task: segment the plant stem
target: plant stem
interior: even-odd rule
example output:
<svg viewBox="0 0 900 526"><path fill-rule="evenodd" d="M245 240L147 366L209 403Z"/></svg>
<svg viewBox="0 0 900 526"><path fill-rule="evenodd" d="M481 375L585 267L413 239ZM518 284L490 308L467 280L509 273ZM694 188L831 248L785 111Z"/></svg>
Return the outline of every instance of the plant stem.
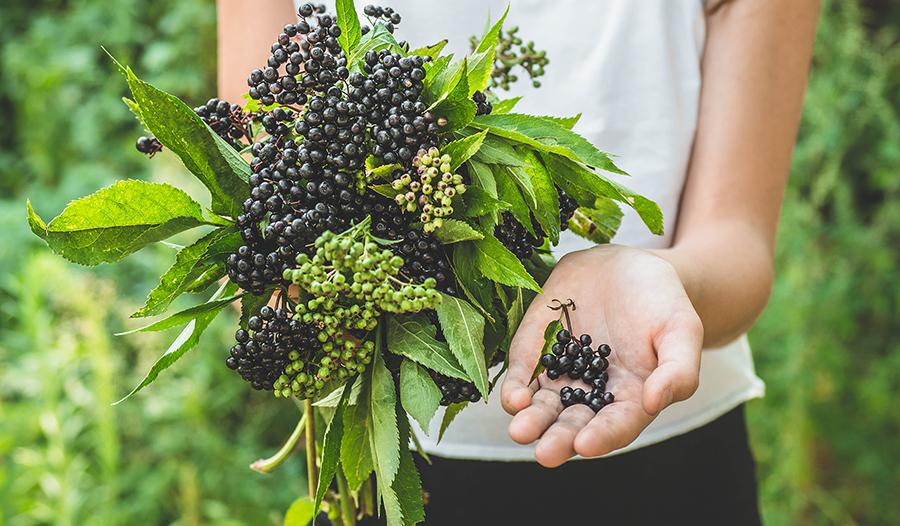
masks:
<svg viewBox="0 0 900 526"><path fill-rule="evenodd" d="M315 435L315 419L314 408L311 400L307 399L304 402L304 415L306 416L305 429L305 439L307 468L308 488L310 498L315 498L317 484L318 478L317 473Z"/></svg>
<svg viewBox="0 0 900 526"><path fill-rule="evenodd" d="M298 423L285 443L273 456L265 459L259 459L251 464L250 468L257 472L266 474L271 472L282 464L284 460L288 457L295 447L299 440L302 434L306 424L307 414L302 414Z"/></svg>
<svg viewBox="0 0 900 526"><path fill-rule="evenodd" d="M374 507L374 488L373 484L372 477L369 477L365 483L362 493L363 493L363 499L364 505L365 515L370 516L374 515L375 512Z"/></svg>
<svg viewBox="0 0 900 526"><path fill-rule="evenodd" d="M343 526L356 526L356 511L352 496L348 487L346 479L341 468L339 466L336 472L336 477L339 494L341 513L341 517Z"/></svg>

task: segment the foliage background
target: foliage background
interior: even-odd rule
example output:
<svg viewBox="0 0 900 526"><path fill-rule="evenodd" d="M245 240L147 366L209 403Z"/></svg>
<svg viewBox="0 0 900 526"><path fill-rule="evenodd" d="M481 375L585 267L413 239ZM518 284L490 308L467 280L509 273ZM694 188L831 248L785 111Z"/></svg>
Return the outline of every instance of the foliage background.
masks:
<svg viewBox="0 0 900 526"><path fill-rule="evenodd" d="M109 405L138 380L174 334L115 338L174 254L164 246L147 249L115 267L77 268L52 255L26 228L23 199L30 196L47 216L59 211L70 200L124 177L192 183L165 153L150 164L132 149L140 128L118 100L126 87L98 46L102 43L160 87L198 104L215 91L215 12L211 0L158 0L151 5L135 0L117 0L114 9L104 0L17 0L0 5L0 222L5 237L0 245L0 526L154 524L277 524L292 498L306 490L299 459L267 477L247 471L246 464L275 450L296 422L297 410L247 389L221 364L234 320L221 315L201 343L148 391L119 406ZM784 209L777 258L779 276L769 307L751 334L759 372L768 384L767 398L748 404L765 520L770 525L900 524L896 495L900 482L900 415L895 402L900 384L900 9L888 0L826 0L791 181Z"/></svg>

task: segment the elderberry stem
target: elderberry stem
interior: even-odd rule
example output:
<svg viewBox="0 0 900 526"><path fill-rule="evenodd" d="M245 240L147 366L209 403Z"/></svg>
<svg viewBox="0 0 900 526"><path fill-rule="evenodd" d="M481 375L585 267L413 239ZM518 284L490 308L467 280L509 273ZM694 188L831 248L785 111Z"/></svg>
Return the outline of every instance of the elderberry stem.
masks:
<svg viewBox="0 0 900 526"><path fill-rule="evenodd" d="M315 422L314 408L311 400L307 399L304 402L304 417L306 415L305 436L307 471L309 498L315 498L318 477L317 473L315 435Z"/></svg>
<svg viewBox="0 0 900 526"><path fill-rule="evenodd" d="M264 459L258 459L249 466L252 470L265 474L270 473L280 466L293 450L298 442L302 434L306 424L307 415L304 413L299 420L298 423L285 443L275 454L268 458Z"/></svg>
<svg viewBox="0 0 900 526"><path fill-rule="evenodd" d="M345 477L342 468L338 467L336 473L336 477L340 501L341 519L344 526L356 526L356 510L353 504L353 499L351 494Z"/></svg>

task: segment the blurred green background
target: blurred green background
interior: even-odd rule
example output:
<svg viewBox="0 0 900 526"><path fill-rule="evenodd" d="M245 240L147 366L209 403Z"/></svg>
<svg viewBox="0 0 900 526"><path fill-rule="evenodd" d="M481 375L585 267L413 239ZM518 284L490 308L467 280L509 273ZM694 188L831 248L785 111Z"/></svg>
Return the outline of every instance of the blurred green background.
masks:
<svg viewBox="0 0 900 526"><path fill-rule="evenodd" d="M175 255L171 248L156 246L113 267L78 268L51 254L25 227L25 196L38 203L38 212L51 217L70 200L125 177L172 181L191 187L175 160L165 153L150 164L132 148L140 128L119 100L126 86L97 45L105 45L149 80L190 102L201 103L215 91L215 14L212 0L117 0L113 6L104 0L4 2L0 9L0 220L4 230L0 249L0 525L277 524L293 497L305 491L299 460L266 477L247 470L248 463L277 449L297 420L296 408L247 389L221 364L234 320L221 315L201 343L149 390L119 406L109 405L139 380L173 334L117 338L111 334L129 326L127 318ZM758 465L763 512L768 525L899 524L900 414L896 401L900 385L900 7L893 1L825 0L813 70L780 233L777 282L770 305L751 334L759 372L769 385L766 399L749 403L749 417Z"/></svg>

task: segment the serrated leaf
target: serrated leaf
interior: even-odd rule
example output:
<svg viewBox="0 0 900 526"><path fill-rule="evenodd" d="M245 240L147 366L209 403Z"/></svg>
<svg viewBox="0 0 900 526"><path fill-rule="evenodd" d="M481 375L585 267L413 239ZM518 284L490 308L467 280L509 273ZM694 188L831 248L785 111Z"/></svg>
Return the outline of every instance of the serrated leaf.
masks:
<svg viewBox="0 0 900 526"><path fill-rule="evenodd" d="M373 191L389 199L393 200L396 195L400 194L403 190L396 190L388 183L369 185L369 188Z"/></svg>
<svg viewBox="0 0 900 526"><path fill-rule="evenodd" d="M190 321L161 357L157 360L140 383L122 398L112 405L120 404L153 382L161 372L171 366L187 352L196 346L202 334L222 309L202 313L196 318ZM227 281L209 300L213 301L222 296L230 296L237 290L237 286Z"/></svg>
<svg viewBox="0 0 900 526"><path fill-rule="evenodd" d="M484 336L485 320L472 305L452 295L442 294L442 300L436 310L437 314L444 336L453 355L486 400L488 394L488 375L485 360Z"/></svg>
<svg viewBox="0 0 900 526"><path fill-rule="evenodd" d="M217 282L226 275L227 270L224 264L220 263L213 263L199 276L195 279L189 282L185 287L184 292L191 293L199 293L205 291L208 287Z"/></svg>
<svg viewBox="0 0 900 526"><path fill-rule="evenodd" d="M479 239L483 238L483 234L476 230L465 221L449 218L444 218L441 227L435 230L433 234L442 244L450 244L468 240Z"/></svg>
<svg viewBox="0 0 900 526"><path fill-rule="evenodd" d="M143 124L166 147L176 154L184 164L210 191L212 198L212 209L215 213L235 217L240 214L243 201L249 196L249 186L246 182L250 173L249 165L236 151L206 125L197 114L181 100L143 81L127 68L126 77Z"/></svg>
<svg viewBox="0 0 900 526"><path fill-rule="evenodd" d="M341 463L350 489L355 491L367 480L374 469L374 459L370 445L369 431L372 425L370 408L371 374L367 373L362 376L361 382L360 400L354 405L350 405L345 408L343 415L343 423L344 431L340 449Z"/></svg>
<svg viewBox="0 0 900 526"><path fill-rule="evenodd" d="M173 314L163 319L145 326L116 334L118 336L131 334L141 332L155 332L178 326L183 325L205 313L207 313L220 310L236 300L241 298L243 294L238 294L215 300L211 300L205 303L188 308Z"/></svg>
<svg viewBox="0 0 900 526"><path fill-rule="evenodd" d="M401 445L400 462L397 474L390 487L382 489L388 526L412 526L425 520L421 481L410 451L407 445L409 441L409 423L398 406L398 416Z"/></svg>
<svg viewBox="0 0 900 526"><path fill-rule="evenodd" d="M588 141L556 121L530 115L509 113L509 114L479 116L471 121L471 126L481 129L489 129L491 133L547 152L554 153L599 169L621 174L626 174L615 165L608 155L598 149Z"/></svg>
<svg viewBox="0 0 900 526"><path fill-rule="evenodd" d="M192 244L180 250L176 256L175 262L163 275L160 279L160 283L150 292L144 305L130 317L141 317L157 315L165 311L174 300L215 264L215 257L224 253L219 251L225 249L232 253L240 246L241 240L240 234L233 228L224 227L212 231Z"/></svg>
<svg viewBox="0 0 900 526"><path fill-rule="evenodd" d="M541 118L553 121L557 123L570 130L573 129L580 119L583 114L579 113L574 116L570 117L541 116L539 117Z"/></svg>
<svg viewBox="0 0 900 526"><path fill-rule="evenodd" d="M315 516L313 500L311 496L304 496L296 499L291 505L285 515L284 526L308 526L312 521Z"/></svg>
<svg viewBox="0 0 900 526"><path fill-rule="evenodd" d="M489 134L486 137L480 149L475 155L475 159L481 162L489 165L500 164L508 166L524 166L524 162L520 158L514 147L507 141L495 135Z"/></svg>
<svg viewBox="0 0 900 526"><path fill-rule="evenodd" d="M333 408L337 406L341 399L343 392L343 387L339 386L323 397L315 401L312 405L318 407ZM357 404L360 394L362 391L362 376L357 375L355 380L352 383L351 391L347 400L347 405L353 405Z"/></svg>
<svg viewBox="0 0 900 526"><path fill-rule="evenodd" d="M467 298L477 306L483 313L487 313L489 309L493 310L490 284L478 270L475 263L475 248L472 243L465 242L455 246L452 255L454 273L460 286Z"/></svg>
<svg viewBox="0 0 900 526"><path fill-rule="evenodd" d="M327 426L322 443L322 449L319 474L317 482L313 514L317 515L324 496L336 473L340 456L340 448L343 436L343 411L347 405L347 401L352 388L352 382L347 382L342 392L340 400Z"/></svg>
<svg viewBox="0 0 900 526"><path fill-rule="evenodd" d="M578 208L568 223L570 229L573 233L598 244L609 243L620 226L623 215L622 211L615 202L607 198L598 198L595 208Z"/></svg>
<svg viewBox="0 0 900 526"><path fill-rule="evenodd" d="M450 404L446 409L443 416L439 431L438 442L439 443L452 422L459 413L467 406L469 402L459 402Z"/></svg>
<svg viewBox="0 0 900 526"><path fill-rule="evenodd" d="M515 97L501 100L496 103L492 105L492 114L506 114L510 112L517 104L522 98L520 95L519 97Z"/></svg>
<svg viewBox="0 0 900 526"><path fill-rule="evenodd" d="M497 184L499 197L501 200L510 204L509 211L513 216L528 232L537 237L531 219L531 209L534 205L530 205L523 195L515 177L510 173L510 169L516 167L506 167L494 165L495 180ZM522 177L527 179L527 175L522 174Z"/></svg>
<svg viewBox="0 0 900 526"><path fill-rule="evenodd" d="M142 248L148 244L162 240L182 231L208 223L202 212L201 207L184 192L170 185L125 179L90 195L71 202L61 214L45 225L28 203L29 224L33 232L45 240L53 251L71 261L85 265L92 265L116 261Z"/></svg>
<svg viewBox="0 0 900 526"><path fill-rule="evenodd" d="M488 279L509 286L525 288L540 293L541 288L530 274L526 270L517 257L492 235L486 235L484 239L470 242L474 247L475 265Z"/></svg>
<svg viewBox="0 0 900 526"><path fill-rule="evenodd" d="M467 217L476 217L484 215L493 214L499 211L510 209L512 205L511 204L493 197L479 187L469 187L463 197L465 205L465 210L464 215Z"/></svg>
<svg viewBox="0 0 900 526"><path fill-rule="evenodd" d="M467 59L463 58L458 76L449 84L449 88L440 95L431 106L438 119L445 118L448 123L441 128L441 132L450 132L462 129L469 125L476 113L476 104L469 96L469 92L466 74Z"/></svg>
<svg viewBox="0 0 900 526"><path fill-rule="evenodd" d="M544 332L544 343L542 349L541 356L552 353L552 346L556 341L556 334L563 328L561 320L557 319L549 323ZM544 368L539 359L531 376L532 383L544 370Z"/></svg>
<svg viewBox="0 0 900 526"><path fill-rule="evenodd" d="M401 317L389 315L387 329L387 345L390 352L410 359L435 371L445 375L469 381L471 380L456 360L446 343L435 340L437 328L422 315Z"/></svg>
<svg viewBox="0 0 900 526"><path fill-rule="evenodd" d="M490 196L494 198L498 197L496 183L493 172L488 165L474 159L469 159L468 162L470 181L469 188L476 187L482 190Z"/></svg>
<svg viewBox="0 0 900 526"><path fill-rule="evenodd" d="M382 166L375 166L369 167L367 161L366 172L366 179L369 181L381 179L390 176L394 170L402 169L401 165L397 163L381 165Z"/></svg>
<svg viewBox="0 0 900 526"><path fill-rule="evenodd" d="M352 0L336 0L337 25L341 28L341 33L338 37L338 41L347 56L351 55L354 49L359 43L362 37L361 27L356 9Z"/></svg>
<svg viewBox="0 0 900 526"><path fill-rule="evenodd" d="M429 424L439 406L442 395L439 388L435 384L427 370L409 359L403 358L400 369L400 397L403 409L416 420L424 431L428 432Z"/></svg>
<svg viewBox="0 0 900 526"><path fill-rule="evenodd" d="M455 171L465 162L477 152L481 146L488 131L484 130L483 131L452 141L441 148L441 153L450 155L452 159L451 164L451 170Z"/></svg>
<svg viewBox="0 0 900 526"><path fill-rule="evenodd" d="M503 24L509 12L509 4L501 17L481 38L475 50L470 57L467 74L469 90L469 97L476 91L481 91L486 89L489 84L494 64L496 47L500 32Z"/></svg>
<svg viewBox="0 0 900 526"><path fill-rule="evenodd" d="M372 51L389 50L393 52L404 52L394 37L381 22L376 22L371 30L366 34L362 36L358 44L349 56L348 63L348 68L357 68L368 51Z"/></svg>
<svg viewBox="0 0 900 526"><path fill-rule="evenodd" d="M558 194L549 173L539 157L532 150L525 150L520 153L526 166L519 168L513 167L508 170L512 172L521 172L530 182L534 191L535 205L531 210L535 218L549 238L552 244L558 244L560 228L560 206Z"/></svg>
<svg viewBox="0 0 900 526"><path fill-rule="evenodd" d="M378 483L383 486L390 486L398 470L400 461L399 454L401 446L399 439L398 423L395 406L397 401L393 378L389 370L385 367L381 355L382 349L378 349L368 372L370 380L369 385L368 409L371 415L368 432Z"/></svg>
<svg viewBox="0 0 900 526"><path fill-rule="evenodd" d="M662 235L664 230L663 216L659 207L655 202L640 195L621 185L562 156L556 155L541 155L554 182L581 204L590 206L597 197L605 197L626 204L635 210L653 234Z"/></svg>
<svg viewBox="0 0 900 526"><path fill-rule="evenodd" d="M507 330L504 342L505 343L504 347L508 347L524 316L524 299L522 289L516 289L516 295L512 302L507 312Z"/></svg>
<svg viewBox="0 0 900 526"><path fill-rule="evenodd" d="M434 44L429 46L420 47L414 50L409 53L411 55L416 55L424 57L428 56L432 58L433 60L439 58L440 53L449 42L446 38Z"/></svg>
<svg viewBox="0 0 900 526"><path fill-rule="evenodd" d="M444 82L449 81L449 76L445 78L448 74L447 72L450 67L452 62L453 54L449 54L440 57L424 65L426 72L426 76L423 82L426 88L428 94L432 94L435 99L441 94L442 87L437 85L438 82Z"/></svg>

